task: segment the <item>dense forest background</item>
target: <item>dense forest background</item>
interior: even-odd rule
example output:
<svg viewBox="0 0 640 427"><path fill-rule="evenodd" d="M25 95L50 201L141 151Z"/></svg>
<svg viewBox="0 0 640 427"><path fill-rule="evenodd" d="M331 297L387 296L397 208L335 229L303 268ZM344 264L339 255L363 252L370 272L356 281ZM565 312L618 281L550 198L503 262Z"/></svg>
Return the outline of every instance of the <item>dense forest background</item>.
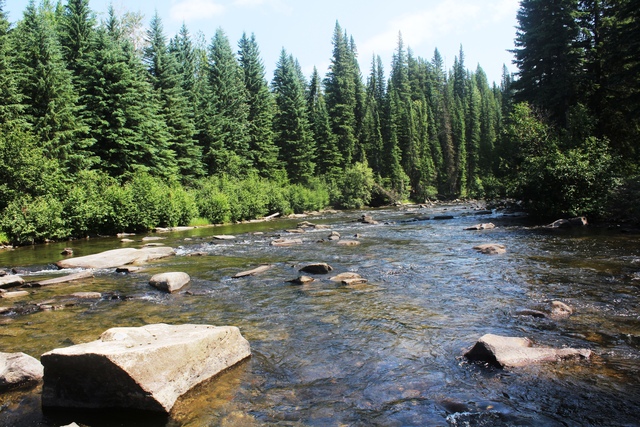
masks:
<svg viewBox="0 0 640 427"><path fill-rule="evenodd" d="M621 220L640 216L637 208L640 116L640 0L522 0L513 54L519 71L512 77L505 67L501 83L489 83L483 69L467 70L462 47L449 71L437 49L428 60L417 55L399 38L388 75L379 57L372 57L369 71L360 71L356 42L337 22L333 33L331 65L325 74L304 75L296 59L283 49L269 83L256 38L245 34L234 48L221 28L209 42L183 28L169 39L158 16L153 17L142 44L135 36L142 18L129 12L119 16L111 8L105 21L98 22L87 0L30 2L17 24L8 22L0 0L0 224L4 240L19 244L45 240L151 229L156 227L245 220L279 212L284 214L327 207L352 208L411 200L474 198L514 198L536 216L614 214Z"/></svg>

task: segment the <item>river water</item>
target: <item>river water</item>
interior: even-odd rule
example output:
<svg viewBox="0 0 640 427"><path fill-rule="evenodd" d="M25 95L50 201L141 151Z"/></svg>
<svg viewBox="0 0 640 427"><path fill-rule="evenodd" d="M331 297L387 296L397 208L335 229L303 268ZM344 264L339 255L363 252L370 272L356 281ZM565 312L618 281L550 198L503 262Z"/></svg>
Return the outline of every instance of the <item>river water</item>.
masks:
<svg viewBox="0 0 640 427"><path fill-rule="evenodd" d="M318 215L304 219L331 228L289 235L283 230L295 228L299 219L198 229L161 235L164 243L177 249L178 256L150 263L144 272L129 274L98 270L94 278L77 283L30 289L31 295L18 301L0 300L0 307L13 307L0 316L0 352L22 351L37 358L52 349L95 340L106 329L117 326L139 326L153 323L235 325L250 342L253 357L181 397L168 417L112 411L108 413L41 412L39 388L0 395L0 426L61 426L73 421L86 426L228 426L625 426L640 425L640 236L601 229L555 230L529 226L524 219L495 212L480 216L469 206L367 210L380 224L369 225L356 222L362 211ZM461 355L485 333L528 337L541 346L587 348L595 351L592 360L501 370L466 362ZM60 249L71 245L77 257L126 245L114 237L27 247L0 253L0 267L20 269L27 281L54 276L53 263L61 259ZM301 286L286 282L299 276L298 268L310 262L328 262L336 272L357 272L369 282L349 288L316 274L314 282ZM184 271L191 275L191 284L176 294L164 294L147 285L150 275L166 271ZM555 320L518 315L518 309L547 310L554 300L567 303L576 310L570 318ZM471 249L481 243L505 244L508 253L489 257ZM256 276L232 279L233 274L265 263L273 264L274 268ZM331 230L362 243L358 246L340 246L326 239ZM303 239L300 245L284 248L269 245L280 236ZM99 291L104 296L98 300L77 300L68 296L77 291ZM463 229L480 222L495 222L495 230L467 231ZM35 309L43 301L60 309L44 311ZM236 240L214 240L212 235L233 234ZM454 219L413 221L446 214ZM141 247L140 235L128 246ZM186 256L195 252L206 252L204 256Z"/></svg>

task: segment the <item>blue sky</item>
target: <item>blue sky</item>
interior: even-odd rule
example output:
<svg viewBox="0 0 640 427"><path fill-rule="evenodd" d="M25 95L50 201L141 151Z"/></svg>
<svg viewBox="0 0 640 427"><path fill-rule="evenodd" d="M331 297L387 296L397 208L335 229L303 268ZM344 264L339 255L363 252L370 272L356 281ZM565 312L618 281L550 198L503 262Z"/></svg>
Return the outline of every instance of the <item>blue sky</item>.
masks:
<svg viewBox="0 0 640 427"><path fill-rule="evenodd" d="M404 44L413 50L414 55L431 59L436 46L445 59L447 68L451 67L462 43L466 67L474 70L479 62L491 81L500 82L503 63L513 72L512 56L507 50L512 48L519 0L369 0L365 1L337 0L309 1L295 0L164 0L150 1L90 0L90 5L100 18L104 18L109 2L118 10L140 11L145 17L145 27L156 10L162 19L167 37L173 36L184 21L192 34L201 31L208 43L218 27L223 29L235 47L243 32L255 33L267 71L267 79L271 76L282 47L298 59L305 73L309 75L315 65L323 76L330 62L332 50L331 40L336 21L354 38L358 50L362 73L368 75L373 54L381 55L387 74L390 68L392 54L397 45L398 33L402 33ZM20 19L28 0L6 0L5 9L12 23Z"/></svg>

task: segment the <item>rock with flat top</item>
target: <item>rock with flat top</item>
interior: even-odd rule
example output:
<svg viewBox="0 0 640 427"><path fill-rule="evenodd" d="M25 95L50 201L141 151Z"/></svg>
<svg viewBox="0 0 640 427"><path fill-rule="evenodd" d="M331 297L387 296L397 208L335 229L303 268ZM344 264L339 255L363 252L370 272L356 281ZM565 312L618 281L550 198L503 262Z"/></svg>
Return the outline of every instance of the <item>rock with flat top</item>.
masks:
<svg viewBox="0 0 640 427"><path fill-rule="evenodd" d="M78 292L71 294L72 297L80 299L100 299L102 296L102 294L98 292Z"/></svg>
<svg viewBox="0 0 640 427"><path fill-rule="evenodd" d="M301 244L304 242L300 239L275 239L277 240L273 240L270 244L271 246L280 247L285 247L297 245Z"/></svg>
<svg viewBox="0 0 640 427"><path fill-rule="evenodd" d="M338 246L356 246L360 245L360 242L356 240L350 240L344 239L346 240L339 240L337 243Z"/></svg>
<svg viewBox="0 0 640 427"><path fill-rule="evenodd" d="M190 277L187 273L181 272L166 272L168 273L163 273L152 276L149 282L150 285L160 290L171 293L176 292L190 282Z"/></svg>
<svg viewBox="0 0 640 427"><path fill-rule="evenodd" d="M0 293L0 298L5 299L21 298L29 295L29 291L8 291L10 292L6 292Z"/></svg>
<svg viewBox="0 0 640 427"><path fill-rule="evenodd" d="M482 224L477 224L473 226L464 229L470 231L485 230L495 229L495 224L491 223L480 223Z"/></svg>
<svg viewBox="0 0 640 427"><path fill-rule="evenodd" d="M5 275L0 277L0 288L4 288L6 289L23 285L26 282L20 276L11 274L12 275Z"/></svg>
<svg viewBox="0 0 640 427"><path fill-rule="evenodd" d="M299 276L298 278L290 280L287 282L299 285L302 285L313 282L315 279L309 276L306 276L302 275L304 276Z"/></svg>
<svg viewBox="0 0 640 427"><path fill-rule="evenodd" d="M330 278L329 280L336 282L341 282L348 279L358 279L362 277L358 273L352 272L344 272Z"/></svg>
<svg viewBox="0 0 640 427"><path fill-rule="evenodd" d="M43 377L43 365L36 359L23 353L4 353L0 352L0 393L15 388L33 386L40 382Z"/></svg>
<svg viewBox="0 0 640 427"><path fill-rule="evenodd" d="M231 277L235 278L239 278L248 276L252 276L266 271L274 267L272 266L274 265L262 265L258 267L250 270L249 270L237 273L233 276Z"/></svg>
<svg viewBox="0 0 640 427"><path fill-rule="evenodd" d="M45 370L42 398L43 407L86 409L118 408L153 411L169 413L177 399L196 385L205 381L250 356L250 346L237 327L228 326L152 324L141 327L126 327L109 329L96 341L53 350L40 356Z"/></svg>
<svg viewBox="0 0 640 427"><path fill-rule="evenodd" d="M71 258L59 261L55 264L60 268L74 268L101 269L114 268L136 263L143 263L175 255L175 251L169 247L146 247L141 249L129 248L115 249L96 254L81 257Z"/></svg>
<svg viewBox="0 0 640 427"><path fill-rule="evenodd" d="M476 344L464 355L467 359L475 361L481 361L500 368L509 367L520 367L543 362L550 362L574 359L586 359L590 358L592 351L585 349L533 347L531 342L528 338L508 337L491 334L486 334L480 338Z"/></svg>
<svg viewBox="0 0 640 427"><path fill-rule="evenodd" d="M42 286L47 286L65 283L94 277L94 274L92 270L87 270L89 271L84 271L56 278L45 280L38 281L34 282L35 285Z"/></svg>

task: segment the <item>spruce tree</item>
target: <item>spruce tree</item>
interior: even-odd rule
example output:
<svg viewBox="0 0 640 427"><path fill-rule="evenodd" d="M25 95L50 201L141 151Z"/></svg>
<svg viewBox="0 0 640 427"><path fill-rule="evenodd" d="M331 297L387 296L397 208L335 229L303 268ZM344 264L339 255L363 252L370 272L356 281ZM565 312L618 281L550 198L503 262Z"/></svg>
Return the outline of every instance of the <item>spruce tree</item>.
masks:
<svg viewBox="0 0 640 427"><path fill-rule="evenodd" d="M383 150L383 145L381 115L383 111L384 103L384 94L386 87L382 65L380 56L374 56L372 60L370 74L367 80L366 95L365 97L363 126L361 138L361 143L363 144L368 164L376 175L380 176L383 172L385 161Z"/></svg>
<svg viewBox="0 0 640 427"><path fill-rule="evenodd" d="M239 59L243 74L243 79L247 97L246 102L249 108L247 120L250 155L252 163L261 176L274 178L281 167L278 157L278 149L273 140L273 119L275 108L275 102L266 82L264 65L260 57L259 47L253 34L249 38L244 32L239 44Z"/></svg>
<svg viewBox="0 0 640 427"><path fill-rule="evenodd" d="M246 103L246 91L243 80L243 72L232 50L227 37L221 28L218 28L209 48L208 87L209 91L203 107L207 115L204 119L204 127L200 134L204 148L204 155L205 163L210 173L226 173L237 176L246 173L246 169L252 167L251 156L249 152L249 140L247 132L247 122L249 109Z"/></svg>
<svg viewBox="0 0 640 427"><path fill-rule="evenodd" d="M33 0L31 0L24 13L24 18L13 33L13 42L17 52L16 64L19 75L19 86L26 103L25 115L46 152L53 158L58 159L63 169L74 172L90 166L92 160L86 150L94 142L86 136L87 128L79 118L78 98L73 87L71 73L67 70L61 54L59 43L49 17L43 12L37 10Z"/></svg>
<svg viewBox="0 0 640 427"><path fill-rule="evenodd" d="M317 166L316 170L319 174L327 176L331 180L337 180L341 173L341 165L342 163L341 154L337 147L336 139L331 130L331 126L324 95L322 88L322 82L316 67L314 67L308 90L307 101L307 106L317 152L316 162Z"/></svg>
<svg viewBox="0 0 640 427"><path fill-rule="evenodd" d="M95 30L96 21L93 13L89 7L89 0L68 0L64 8L64 12L61 18L59 26L60 40L63 56L70 70L77 75L78 62L83 59L91 45L91 40L94 34ZM82 85L82 82L77 83Z"/></svg>
<svg viewBox="0 0 640 427"><path fill-rule="evenodd" d="M4 0L0 0L0 125L18 119L21 115L23 108L20 101L20 96L17 85L15 72L11 62L11 41L9 35L10 24L4 12Z"/></svg>
<svg viewBox="0 0 640 427"><path fill-rule="evenodd" d="M195 129L188 100L180 84L175 57L169 53L166 44L162 23L157 13L152 19L150 27L147 33L147 45L144 50L144 59L152 83L160 101L160 112L163 120L166 124L169 135L169 146L175 154L177 167L181 180L185 183L192 183L204 174L202 159L202 152L194 137Z"/></svg>
<svg viewBox="0 0 640 427"><path fill-rule="evenodd" d="M333 132L336 136L338 148L340 150L343 161L343 166L352 164L356 147L356 135L357 127L356 116L357 100L353 52L347 38L339 24L336 22L333 39L333 54L325 82L326 103L332 125Z"/></svg>
<svg viewBox="0 0 640 427"><path fill-rule="evenodd" d="M315 167L315 148L313 142L312 134L308 120L304 91L295 64L295 60L282 49L274 75L272 86L276 101L277 109L274 119L275 140L280 150L281 161L285 164L288 175L292 183L307 184L314 175Z"/></svg>
<svg viewBox="0 0 640 427"><path fill-rule="evenodd" d="M139 171L148 172L158 176L173 177L177 171L174 152L169 147L170 136L166 130L166 123L162 120L159 101L147 77L147 72L132 44L119 33L119 23L115 15L111 15L106 27L98 29L95 39L85 61L82 62L80 73L86 84L83 89L81 99L86 108L84 115L92 136L97 141L92 150L100 159L100 167L114 177L128 178Z"/></svg>

